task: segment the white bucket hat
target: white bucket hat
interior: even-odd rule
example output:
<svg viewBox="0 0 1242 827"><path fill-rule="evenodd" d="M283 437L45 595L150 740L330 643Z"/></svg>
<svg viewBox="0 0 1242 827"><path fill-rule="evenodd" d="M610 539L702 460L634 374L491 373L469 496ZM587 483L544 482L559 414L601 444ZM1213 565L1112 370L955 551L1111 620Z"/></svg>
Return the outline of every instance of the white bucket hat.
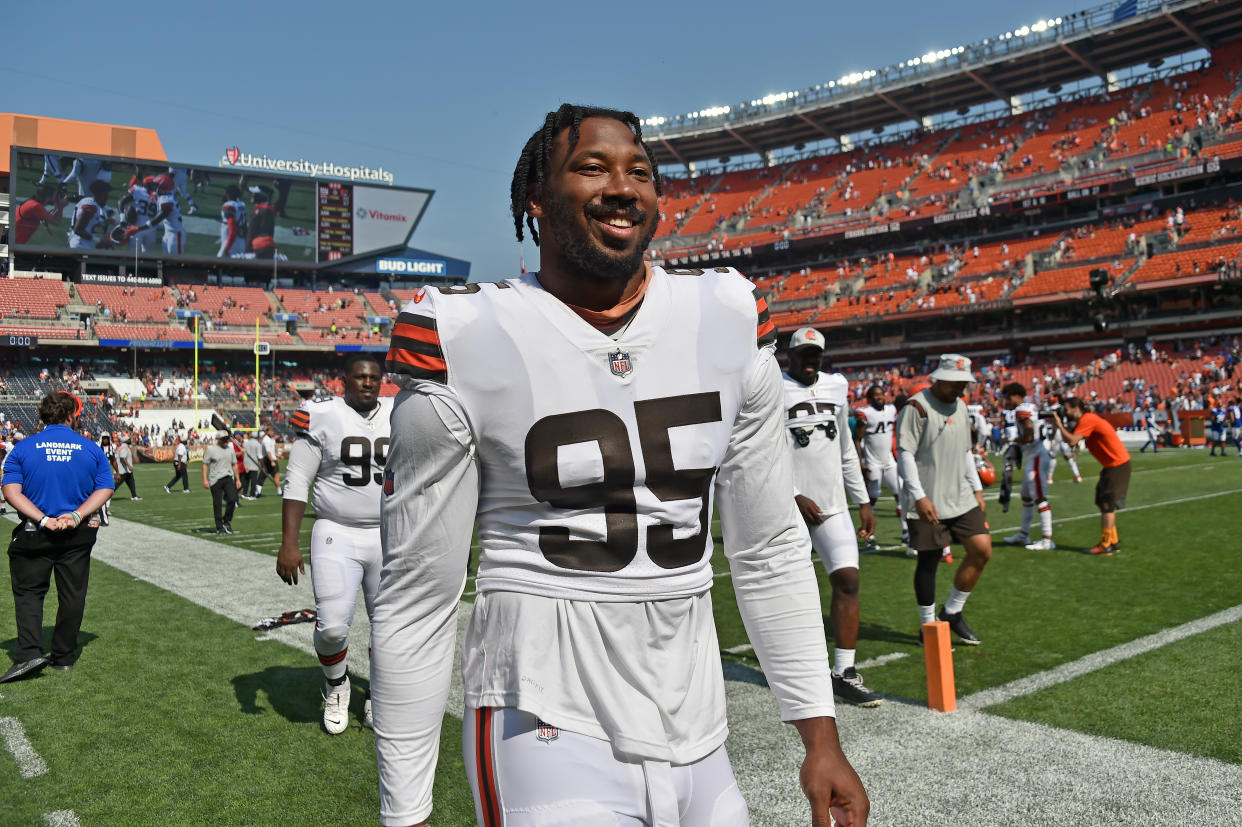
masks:
<svg viewBox="0 0 1242 827"><path fill-rule="evenodd" d="M933 381L960 382L976 382L971 372L971 359L958 354L941 354L939 367L931 373L929 378Z"/></svg>

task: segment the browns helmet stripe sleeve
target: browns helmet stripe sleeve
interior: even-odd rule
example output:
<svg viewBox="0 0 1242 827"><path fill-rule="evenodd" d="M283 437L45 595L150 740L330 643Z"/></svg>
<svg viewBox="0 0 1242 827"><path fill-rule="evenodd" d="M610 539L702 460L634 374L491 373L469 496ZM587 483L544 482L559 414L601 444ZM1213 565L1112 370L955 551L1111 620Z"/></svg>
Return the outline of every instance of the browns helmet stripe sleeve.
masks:
<svg viewBox="0 0 1242 827"><path fill-rule="evenodd" d="M757 335L758 345L762 347L774 342L776 338L776 329L774 324L770 319L768 306L766 300L763 296L756 293L757 323Z"/></svg>
<svg viewBox="0 0 1242 827"><path fill-rule="evenodd" d="M308 432L310 429L310 415L308 411L303 409L299 409L290 417L290 423L296 431L303 432Z"/></svg>
<svg viewBox="0 0 1242 827"><path fill-rule="evenodd" d="M405 374L413 378L445 383L447 379L447 368L435 320L431 317L402 312L395 322L385 368L390 373Z"/></svg>

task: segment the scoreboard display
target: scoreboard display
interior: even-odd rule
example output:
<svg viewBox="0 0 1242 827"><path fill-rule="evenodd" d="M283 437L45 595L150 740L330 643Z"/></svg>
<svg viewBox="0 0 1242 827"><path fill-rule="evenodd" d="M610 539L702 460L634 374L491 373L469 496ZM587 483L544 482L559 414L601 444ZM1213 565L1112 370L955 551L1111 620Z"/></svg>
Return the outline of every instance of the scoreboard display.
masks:
<svg viewBox="0 0 1242 827"><path fill-rule="evenodd" d="M354 210L353 185L348 183L332 181L328 182L321 181L318 186L318 241L319 261L332 261L354 254L353 228Z"/></svg>

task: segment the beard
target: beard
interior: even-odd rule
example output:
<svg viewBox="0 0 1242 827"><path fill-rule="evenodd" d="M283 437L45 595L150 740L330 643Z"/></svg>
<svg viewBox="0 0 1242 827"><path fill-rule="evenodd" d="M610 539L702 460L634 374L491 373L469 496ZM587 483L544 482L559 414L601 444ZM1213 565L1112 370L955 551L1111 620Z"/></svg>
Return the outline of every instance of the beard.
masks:
<svg viewBox="0 0 1242 827"><path fill-rule="evenodd" d="M644 254L654 236L657 225L631 201L627 203L614 199L605 199L600 205L587 205L585 211L588 221L595 215L625 215L639 227L650 221L631 249L615 250L592 238L579 222L581 214L565 199L558 196L550 199L546 206L547 220L542 228L545 236L557 239L567 265L581 277L599 282L625 281L634 276L642 267Z"/></svg>

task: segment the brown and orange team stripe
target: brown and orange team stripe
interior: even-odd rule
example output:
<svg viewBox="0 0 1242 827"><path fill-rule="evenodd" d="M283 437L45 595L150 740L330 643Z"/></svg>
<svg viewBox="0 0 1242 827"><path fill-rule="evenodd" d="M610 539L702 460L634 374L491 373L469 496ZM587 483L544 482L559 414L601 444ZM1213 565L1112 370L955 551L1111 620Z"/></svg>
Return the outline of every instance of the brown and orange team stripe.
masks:
<svg viewBox="0 0 1242 827"><path fill-rule="evenodd" d="M431 317L404 312L398 315L394 328L386 363L386 370L390 373L406 374L414 378L443 383L447 382L447 368L435 319Z"/></svg>
<svg viewBox="0 0 1242 827"><path fill-rule="evenodd" d="M756 305L758 313L757 322L757 334L758 345L762 347L775 341L776 337L776 331L774 323L770 320L768 305L764 297L756 293Z"/></svg>
<svg viewBox="0 0 1242 827"><path fill-rule="evenodd" d="M494 758L491 750L493 709L488 706L475 710L476 762L476 776L479 792L479 798L483 827L502 827L501 814L495 776Z"/></svg>
<svg viewBox="0 0 1242 827"><path fill-rule="evenodd" d="M346 657L349 649L347 648L335 654L327 655L317 653L318 658L323 665L329 666L337 664L343 661Z"/></svg>
<svg viewBox="0 0 1242 827"><path fill-rule="evenodd" d="M303 409L300 409L291 416L290 421L294 429L298 431L309 431L310 427L310 419L309 412Z"/></svg>

